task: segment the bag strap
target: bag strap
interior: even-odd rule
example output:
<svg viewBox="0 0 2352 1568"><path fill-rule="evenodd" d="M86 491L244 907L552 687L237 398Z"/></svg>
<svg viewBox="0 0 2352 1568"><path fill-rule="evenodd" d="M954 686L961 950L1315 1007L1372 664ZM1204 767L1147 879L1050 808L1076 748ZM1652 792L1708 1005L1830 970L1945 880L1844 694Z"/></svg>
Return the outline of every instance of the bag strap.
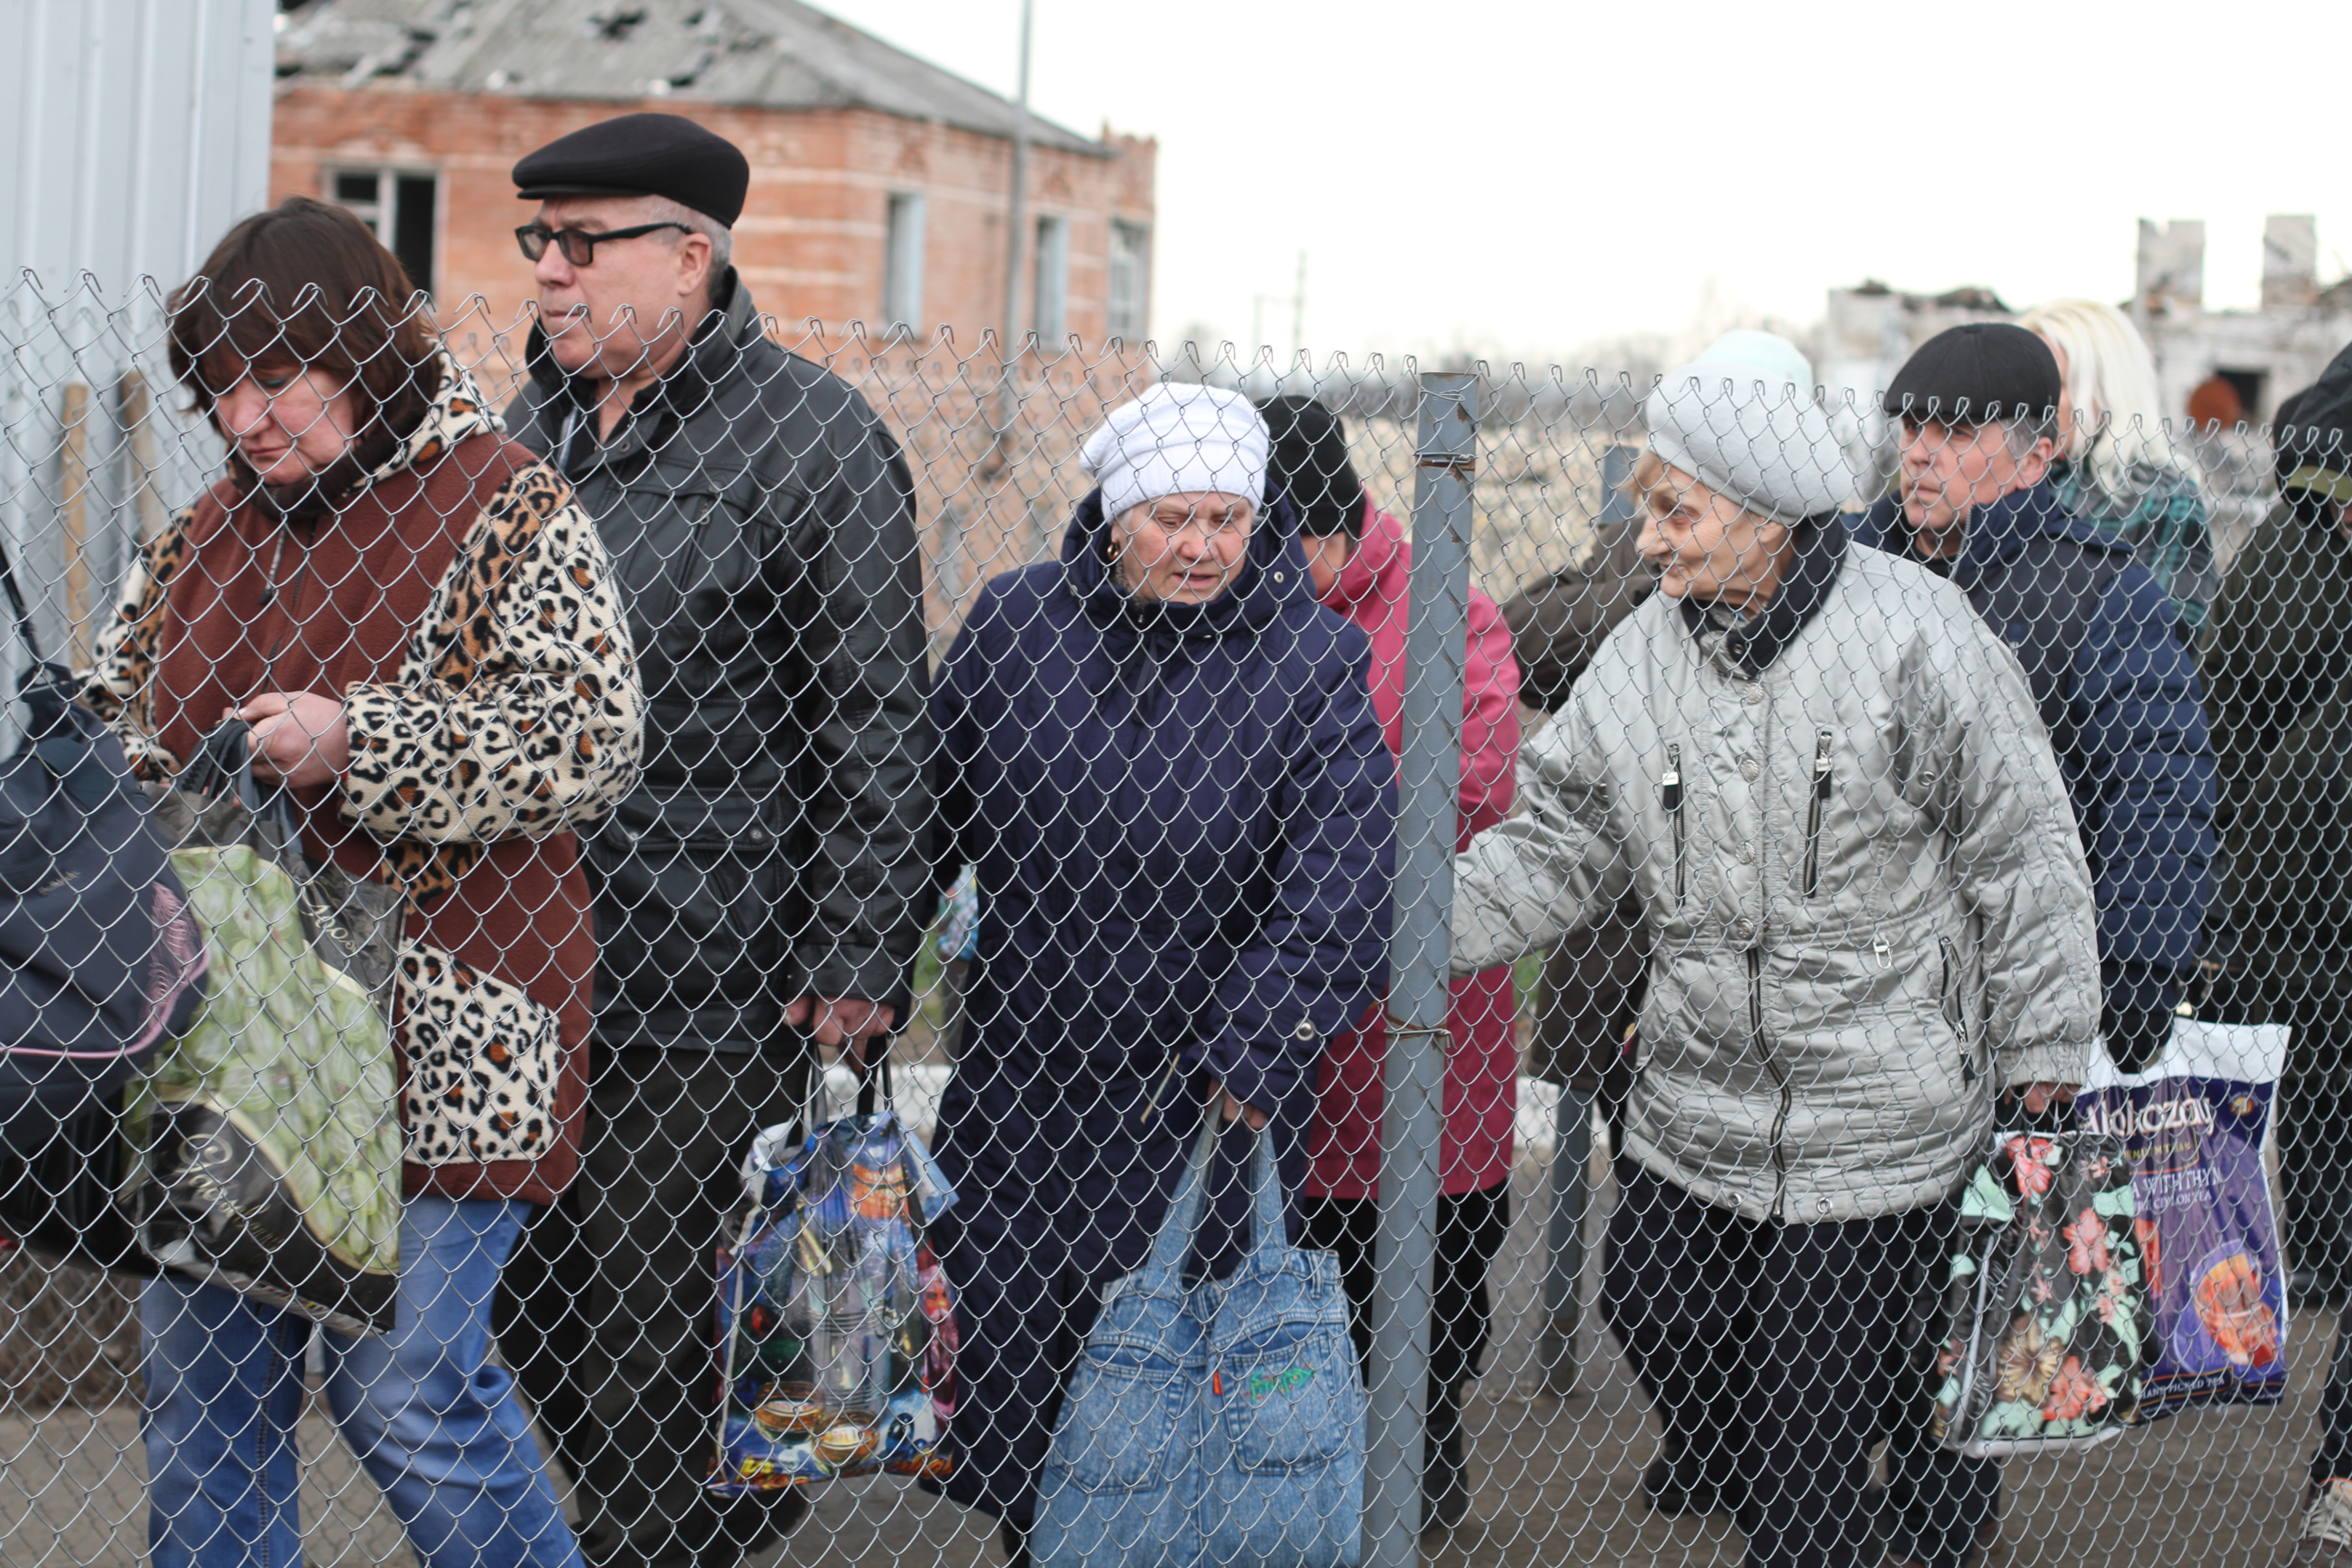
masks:
<svg viewBox="0 0 2352 1568"><path fill-rule="evenodd" d="M1192 1156L1173 1194L1142 1273L1172 1288L1189 1252L1204 1206L1208 1172L1216 1144L1218 1125L1213 1110L1204 1121Z"/></svg>
<svg viewBox="0 0 2352 1568"><path fill-rule="evenodd" d="M1250 1177L1255 1234L1251 1239L1252 1251L1279 1250L1287 1245L1284 1194L1275 1154L1271 1123L1267 1128L1254 1131Z"/></svg>
<svg viewBox="0 0 2352 1568"><path fill-rule="evenodd" d="M32 621L27 603L22 592L5 546L0 546L0 589L4 589L19 637L26 646L32 662L37 668L46 663Z"/></svg>

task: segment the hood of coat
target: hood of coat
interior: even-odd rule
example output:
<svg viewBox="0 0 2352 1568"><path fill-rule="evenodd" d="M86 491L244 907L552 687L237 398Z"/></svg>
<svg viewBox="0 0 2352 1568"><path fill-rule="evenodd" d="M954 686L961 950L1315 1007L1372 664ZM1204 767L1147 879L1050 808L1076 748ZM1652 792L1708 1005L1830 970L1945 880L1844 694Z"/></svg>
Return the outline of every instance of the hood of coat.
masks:
<svg viewBox="0 0 2352 1568"><path fill-rule="evenodd" d="M409 470L431 467L463 441L480 435L502 433L505 425L499 416L489 409L474 377L444 349L436 353L441 367L441 382L419 424L402 442L395 453L370 473L363 488Z"/></svg>
<svg viewBox="0 0 2352 1568"><path fill-rule="evenodd" d="M1961 555L1951 565L1949 577L1965 589L1994 567L2015 558L2033 537L2056 537L2128 554L2130 544L2071 514L2052 485L2047 482L2013 493L1990 505L1975 508L1966 522ZM1912 559L1913 531L1895 496L1884 497L1851 526L1855 542Z"/></svg>
<svg viewBox="0 0 2352 1568"><path fill-rule="evenodd" d="M1090 619L1108 629L1117 626L1152 638L1194 642L1256 633L1271 624L1286 609L1316 604L1292 503L1277 489L1271 489L1251 532L1242 564L1223 593L1203 604L1185 605L1138 599L1111 569L1112 521L1104 515L1099 487L1080 500L1066 532L1061 557L1067 588Z"/></svg>
<svg viewBox="0 0 2352 1568"><path fill-rule="evenodd" d="M1352 611L1370 598L1383 603L1391 614L1401 613L1406 605L1404 584L1409 574L1410 556L1402 520L1379 509L1367 495L1365 502L1366 515L1357 547L1321 603L1330 609L1355 619Z"/></svg>

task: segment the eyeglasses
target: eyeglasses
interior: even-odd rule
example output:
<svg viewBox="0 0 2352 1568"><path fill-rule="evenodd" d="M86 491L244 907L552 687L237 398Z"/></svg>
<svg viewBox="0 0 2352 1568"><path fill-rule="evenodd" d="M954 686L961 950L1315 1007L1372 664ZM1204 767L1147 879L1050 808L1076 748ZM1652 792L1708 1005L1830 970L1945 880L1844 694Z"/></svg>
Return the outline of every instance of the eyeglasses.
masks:
<svg viewBox="0 0 2352 1568"><path fill-rule="evenodd" d="M578 268L592 266L597 244L636 237L665 229L692 232L686 225L675 222L658 222L614 230L593 231L577 228L552 229L542 224L535 223L519 227L514 232L522 254L535 263L543 257L551 241L556 244L568 262Z"/></svg>

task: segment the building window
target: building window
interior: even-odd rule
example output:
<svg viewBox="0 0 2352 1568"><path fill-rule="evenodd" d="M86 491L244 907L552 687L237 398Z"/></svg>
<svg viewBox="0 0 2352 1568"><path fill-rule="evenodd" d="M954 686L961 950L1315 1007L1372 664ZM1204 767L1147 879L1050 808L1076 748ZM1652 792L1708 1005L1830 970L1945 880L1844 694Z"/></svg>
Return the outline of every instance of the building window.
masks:
<svg viewBox="0 0 2352 1568"><path fill-rule="evenodd" d="M1033 313L1034 329L1042 347L1058 347L1067 330L1068 223L1064 217L1041 216L1036 222Z"/></svg>
<svg viewBox="0 0 2352 1568"><path fill-rule="evenodd" d="M1146 335L1150 229L1144 226L1116 220L1111 226L1107 332L1129 343L1140 342Z"/></svg>
<svg viewBox="0 0 2352 1568"><path fill-rule="evenodd" d="M920 194L903 193L888 195L882 312L887 327L919 333L924 327L923 304L925 230L925 198Z"/></svg>
<svg viewBox="0 0 2352 1568"><path fill-rule="evenodd" d="M435 173L394 169L336 169L328 175L331 199L362 219L399 260L414 284L429 296L436 294L434 260L438 179Z"/></svg>

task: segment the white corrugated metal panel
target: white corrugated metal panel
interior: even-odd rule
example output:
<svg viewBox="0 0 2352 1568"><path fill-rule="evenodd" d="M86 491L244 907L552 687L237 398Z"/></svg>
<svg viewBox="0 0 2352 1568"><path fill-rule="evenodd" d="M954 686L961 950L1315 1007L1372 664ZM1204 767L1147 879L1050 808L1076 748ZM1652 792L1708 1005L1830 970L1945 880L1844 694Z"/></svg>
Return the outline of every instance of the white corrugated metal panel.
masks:
<svg viewBox="0 0 2352 1568"><path fill-rule="evenodd" d="M0 90L13 123L0 205L0 251L12 273L29 267L52 289L87 269L115 291L143 273L177 282L191 271L233 219L261 205L267 198L275 10L272 0L5 0L0 12Z"/></svg>
<svg viewBox="0 0 2352 1568"><path fill-rule="evenodd" d="M187 278L231 223L267 203L276 8L271 0L0 0L0 97L10 135L0 163L0 530L31 595L49 658L81 656L141 534L189 498L219 460L217 442L182 418L161 350L161 298ZM0 670L17 667L13 637Z"/></svg>

